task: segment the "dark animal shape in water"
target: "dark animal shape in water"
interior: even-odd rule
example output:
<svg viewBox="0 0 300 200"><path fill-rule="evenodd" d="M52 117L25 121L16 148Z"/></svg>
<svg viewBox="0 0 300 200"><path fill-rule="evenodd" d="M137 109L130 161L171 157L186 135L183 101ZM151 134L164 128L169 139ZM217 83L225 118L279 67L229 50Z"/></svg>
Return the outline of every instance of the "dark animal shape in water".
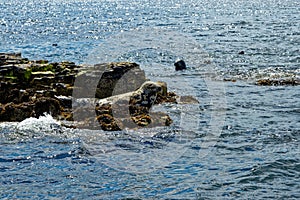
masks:
<svg viewBox="0 0 300 200"><path fill-rule="evenodd" d="M178 60L174 63L175 69L176 71L183 70L187 69L186 68L186 65L184 61L182 60Z"/></svg>

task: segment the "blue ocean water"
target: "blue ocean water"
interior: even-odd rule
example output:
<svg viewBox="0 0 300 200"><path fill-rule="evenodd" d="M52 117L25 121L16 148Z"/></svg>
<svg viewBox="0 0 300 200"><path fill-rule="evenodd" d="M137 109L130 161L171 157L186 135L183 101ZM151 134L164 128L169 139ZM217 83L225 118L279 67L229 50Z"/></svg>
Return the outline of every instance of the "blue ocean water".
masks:
<svg viewBox="0 0 300 200"><path fill-rule="evenodd" d="M186 1L104 0L98 1L86 0L22 1L0 0L0 52L19 52L30 59L47 59L51 62L69 60L80 64L119 60L137 61L150 79L166 81L171 89L182 95L193 95L200 101L199 105L166 105L155 109L169 112L175 123L170 127L121 131L116 133L66 128L49 116L36 119L31 118L19 123L0 123L0 199L87 199L123 199L127 198L146 199L300 199L300 164L299 160L300 120L299 86L255 86L255 80L262 78L299 78L300 14L300 4L298 0L234 1L224 0ZM171 63L178 57L186 59L189 69L183 72L175 72ZM224 78L237 81L223 82ZM246 52L241 56L240 51Z"/></svg>

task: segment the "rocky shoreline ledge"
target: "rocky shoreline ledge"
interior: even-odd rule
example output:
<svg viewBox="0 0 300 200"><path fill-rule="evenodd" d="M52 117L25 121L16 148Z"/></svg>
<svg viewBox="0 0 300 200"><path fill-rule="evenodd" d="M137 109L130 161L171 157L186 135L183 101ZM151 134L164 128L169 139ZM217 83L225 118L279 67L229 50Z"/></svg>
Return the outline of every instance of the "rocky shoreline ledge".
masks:
<svg viewBox="0 0 300 200"><path fill-rule="evenodd" d="M78 86L76 84L76 90L82 90L80 98L104 99L113 95L117 95L137 90L147 80L143 71L138 64L127 62L118 62L101 64L102 71L98 72L89 73L91 66L77 65L75 63L66 61L57 63L50 63L46 60L30 60L26 58L22 58L21 53L0 53L0 112L0 122L11 121L21 121L30 117L38 117L48 113L53 117L74 127L74 123L67 123L67 121L74 122L73 116L74 112L82 114L81 121L76 121L75 127L90 128L99 128L110 131L120 130L126 127L130 124L135 127L169 126L172 122L171 118L165 113L149 113L149 107L142 104L134 103L131 98L126 102L118 103L117 105L124 105L125 108L129 108L130 116L119 114L126 118L117 120L113 117L113 112L112 105L105 104L101 105L97 104L94 107L94 113L85 116L85 112L84 107L77 107L75 111L72 108L74 84L75 80L79 77L87 82ZM172 103L177 103L175 93L167 91L167 85L161 81L160 89L156 94L154 104L159 104L167 102ZM90 81L97 81L97 86L96 91L88 91Z"/></svg>
<svg viewBox="0 0 300 200"><path fill-rule="evenodd" d="M141 86L148 80L138 64L129 62L120 62L104 63L92 66L84 65L77 65L73 62L64 61L60 62L50 63L46 60L30 60L22 57L21 53L0 53L0 122L22 121L27 118L32 117L38 118L46 113L50 114L54 118L61 121L64 125L69 127L102 129L108 131L114 131L126 128L151 127L158 126L168 126L173 122L168 114L160 112L150 113L150 107L154 104L173 103L171 104L184 103L183 97L179 97L173 92L168 92L167 84L163 82L152 83L160 89L153 93L146 91L138 97L135 92L141 90ZM255 84L261 86L268 86L299 85L299 79L259 79ZM96 101L114 96L122 95L131 92L127 99L119 99L114 103L100 103ZM152 97L156 100L150 105L143 103L145 101L149 102ZM198 102L193 97L188 103ZM77 80L81 80L80 84L76 84ZM76 104L80 106L73 106Z"/></svg>

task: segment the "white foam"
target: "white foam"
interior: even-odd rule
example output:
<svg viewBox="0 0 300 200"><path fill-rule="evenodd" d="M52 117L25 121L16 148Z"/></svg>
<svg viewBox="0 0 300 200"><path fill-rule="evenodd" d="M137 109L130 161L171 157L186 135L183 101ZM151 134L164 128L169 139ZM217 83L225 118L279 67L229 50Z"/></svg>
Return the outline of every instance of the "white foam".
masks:
<svg viewBox="0 0 300 200"><path fill-rule="evenodd" d="M61 129L61 125L60 122L56 121L51 115L47 114L43 115L45 116L41 116L38 118L34 118L32 117L28 118L17 124L16 129L17 134L26 135L30 137L40 135L50 134L58 132L55 130L57 130Z"/></svg>

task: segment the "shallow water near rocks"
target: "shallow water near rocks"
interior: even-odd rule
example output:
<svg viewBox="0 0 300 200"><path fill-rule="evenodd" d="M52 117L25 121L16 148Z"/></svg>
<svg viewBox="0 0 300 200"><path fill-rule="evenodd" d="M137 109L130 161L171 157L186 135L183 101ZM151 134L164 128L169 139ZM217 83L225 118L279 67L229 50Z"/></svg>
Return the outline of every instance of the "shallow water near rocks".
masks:
<svg viewBox="0 0 300 200"><path fill-rule="evenodd" d="M18 1L1 1L0 26L0 52L16 51L31 59L47 59L52 62L56 61L69 60L78 63L96 63L102 60L104 53L114 52L114 60L128 60L138 62L151 80L161 80L167 82L170 90L182 95L191 95L197 98L200 103L195 105L166 105L153 108L153 112L164 110L169 113L174 122L170 127L160 127L149 129L127 130L112 133L95 130L66 128L47 115L38 119L31 118L19 123L0 123L0 195L1 199L27 198L45 199L56 198L75 199L92 198L99 199L146 198L177 199L296 199L300 198L300 164L299 160L300 120L299 86L276 86L262 87L254 84L258 78L299 78L299 48L300 44L299 27L300 6L297 0L265 1L198 1L194 0L163 2L133 1L79 1L75 0L34 2ZM187 56L186 60L189 70L176 72L172 62L183 55ZM214 94L212 86L219 86L225 88ZM157 33L161 35L163 48L159 48ZM124 38L131 46L116 44ZM193 55L190 47L201 46ZM219 101L212 101L214 95L220 94ZM150 37L153 45L144 47ZM181 46L184 41L193 42L185 47ZM222 82L224 78L237 81ZM200 68L191 63L201 63ZM173 51L183 47L181 52ZM224 107L216 107L216 102ZM150 33L141 35L146 30ZM242 50L246 54L238 54Z"/></svg>

